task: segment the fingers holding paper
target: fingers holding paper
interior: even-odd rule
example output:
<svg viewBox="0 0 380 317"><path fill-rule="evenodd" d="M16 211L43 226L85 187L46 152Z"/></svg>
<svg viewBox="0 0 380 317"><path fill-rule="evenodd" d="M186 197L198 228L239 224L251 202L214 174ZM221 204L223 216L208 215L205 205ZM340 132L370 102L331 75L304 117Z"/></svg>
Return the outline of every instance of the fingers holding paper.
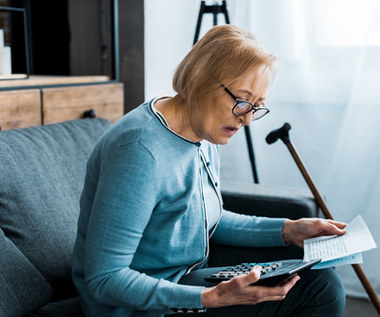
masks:
<svg viewBox="0 0 380 317"><path fill-rule="evenodd" d="M283 236L284 242L288 244L293 244L303 248L303 240L321 236L340 235L345 234L346 223L341 222L333 220L329 220L318 218L303 218L298 220L286 220L284 224L282 232Z"/></svg>
<svg viewBox="0 0 380 317"><path fill-rule="evenodd" d="M352 220L344 229L346 231L346 235L329 236L325 236L304 240L304 261L309 261L313 259L321 259L322 261L318 266L320 268L348 264L361 263L362 261L361 252L376 248L376 244L363 218L359 215Z"/></svg>

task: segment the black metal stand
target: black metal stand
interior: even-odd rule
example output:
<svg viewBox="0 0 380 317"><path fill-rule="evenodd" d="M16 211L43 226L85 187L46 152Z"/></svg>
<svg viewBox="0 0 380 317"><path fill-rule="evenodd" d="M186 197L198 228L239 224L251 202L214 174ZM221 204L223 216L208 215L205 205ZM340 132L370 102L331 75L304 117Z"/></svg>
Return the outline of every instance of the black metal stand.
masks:
<svg viewBox="0 0 380 317"><path fill-rule="evenodd" d="M199 34L203 16L206 13L212 13L213 15L213 24L215 27L218 23L217 22L217 16L220 12L224 14L226 24L230 24L229 16L228 13L227 8L226 1L223 1L221 5L217 4L211 5L207 5L206 6L205 1L201 1L200 9L198 17L197 25L193 45L197 42L199 38Z"/></svg>
<svg viewBox="0 0 380 317"><path fill-rule="evenodd" d="M193 45L198 41L203 16L205 13L209 13L213 14L213 26L217 26L217 17L220 13L224 14L226 24L230 24L226 1L224 0L219 5L217 0L214 5L205 5L205 1L201 1L195 35ZM255 160L254 150L250 131L249 126L244 126L245 135L247 144L248 152L251 165L254 183L258 184L259 182L258 177Z"/></svg>

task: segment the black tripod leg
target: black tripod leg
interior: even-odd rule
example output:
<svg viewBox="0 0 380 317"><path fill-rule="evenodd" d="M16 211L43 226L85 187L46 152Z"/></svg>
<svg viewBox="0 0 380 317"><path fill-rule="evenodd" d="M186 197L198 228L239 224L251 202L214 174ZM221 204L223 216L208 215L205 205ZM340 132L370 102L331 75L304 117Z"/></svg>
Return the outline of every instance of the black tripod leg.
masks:
<svg viewBox="0 0 380 317"><path fill-rule="evenodd" d="M198 41L202 20L203 13L213 13L213 18L214 26L218 25L217 24L217 13L223 13L224 15L226 24L230 24L230 21L227 6L226 0L223 0L222 5L215 6L211 6L214 10L205 12L205 1L201 1L200 9L199 13L198 18L196 29L193 45ZM258 178L258 174L256 168L255 157L254 153L252 140L249 128L248 126L244 126L245 133L248 151L250 161L252 170L254 183L259 184ZM208 11L211 7L207 7Z"/></svg>
<svg viewBox="0 0 380 317"><path fill-rule="evenodd" d="M249 157L250 160L253 177L254 183L257 184L259 183L257 170L256 167L255 158L252 140L250 131L249 126L244 126L245 135L246 139ZM230 24L229 16L227 8L226 1L223 1L222 6L222 11L225 17L226 24Z"/></svg>
<svg viewBox="0 0 380 317"><path fill-rule="evenodd" d="M230 22L227 8L226 1L223 1L222 8L222 12L224 13L225 19L226 24L230 24Z"/></svg>
<svg viewBox="0 0 380 317"><path fill-rule="evenodd" d="M213 26L217 26L218 24L218 19L217 18L218 12L213 12Z"/></svg>
<svg viewBox="0 0 380 317"><path fill-rule="evenodd" d="M198 18L196 29L195 35L194 38L193 45L198 41L201 25L204 12L205 8L205 1L201 1L200 9L199 13Z"/></svg>
<svg viewBox="0 0 380 317"><path fill-rule="evenodd" d="M244 126L245 135L248 148L248 150L251 166L253 175L254 183L257 184L259 183L258 176L256 168L255 158L252 141L251 135L250 131L249 126Z"/></svg>

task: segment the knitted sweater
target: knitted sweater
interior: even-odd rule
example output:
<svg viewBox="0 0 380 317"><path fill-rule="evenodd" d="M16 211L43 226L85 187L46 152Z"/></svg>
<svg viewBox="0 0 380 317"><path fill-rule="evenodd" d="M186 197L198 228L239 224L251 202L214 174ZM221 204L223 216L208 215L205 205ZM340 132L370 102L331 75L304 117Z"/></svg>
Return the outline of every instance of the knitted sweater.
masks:
<svg viewBox="0 0 380 317"><path fill-rule="evenodd" d="M137 108L123 117L108 130L93 151L88 162L84 187L80 201L81 212L78 222L78 230L73 259L73 280L78 290L86 316L160 316L171 312L172 308L202 309L201 296L204 286L189 286L176 284L181 277L207 258L208 252L209 236L221 243L245 246L275 246L284 245L281 232L285 220L253 217L238 214L223 210L219 188L219 151L217 146L206 141L196 143L186 140L172 132L152 110L152 100Z"/></svg>

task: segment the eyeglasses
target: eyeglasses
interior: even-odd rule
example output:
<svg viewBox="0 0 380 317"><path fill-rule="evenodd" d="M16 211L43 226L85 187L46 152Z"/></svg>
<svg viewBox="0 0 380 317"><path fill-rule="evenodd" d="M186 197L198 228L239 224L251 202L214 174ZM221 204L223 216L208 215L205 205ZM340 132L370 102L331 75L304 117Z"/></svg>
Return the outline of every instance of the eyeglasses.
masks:
<svg viewBox="0 0 380 317"><path fill-rule="evenodd" d="M232 97L235 102L235 103L232 109L232 113L236 116L242 116L247 114L251 111L253 110L252 115L252 121L257 120L261 118L270 112L263 102L260 103L262 104L257 105L245 100L241 100L236 97L231 91L222 84L221 85L221 86L225 91L227 93Z"/></svg>

